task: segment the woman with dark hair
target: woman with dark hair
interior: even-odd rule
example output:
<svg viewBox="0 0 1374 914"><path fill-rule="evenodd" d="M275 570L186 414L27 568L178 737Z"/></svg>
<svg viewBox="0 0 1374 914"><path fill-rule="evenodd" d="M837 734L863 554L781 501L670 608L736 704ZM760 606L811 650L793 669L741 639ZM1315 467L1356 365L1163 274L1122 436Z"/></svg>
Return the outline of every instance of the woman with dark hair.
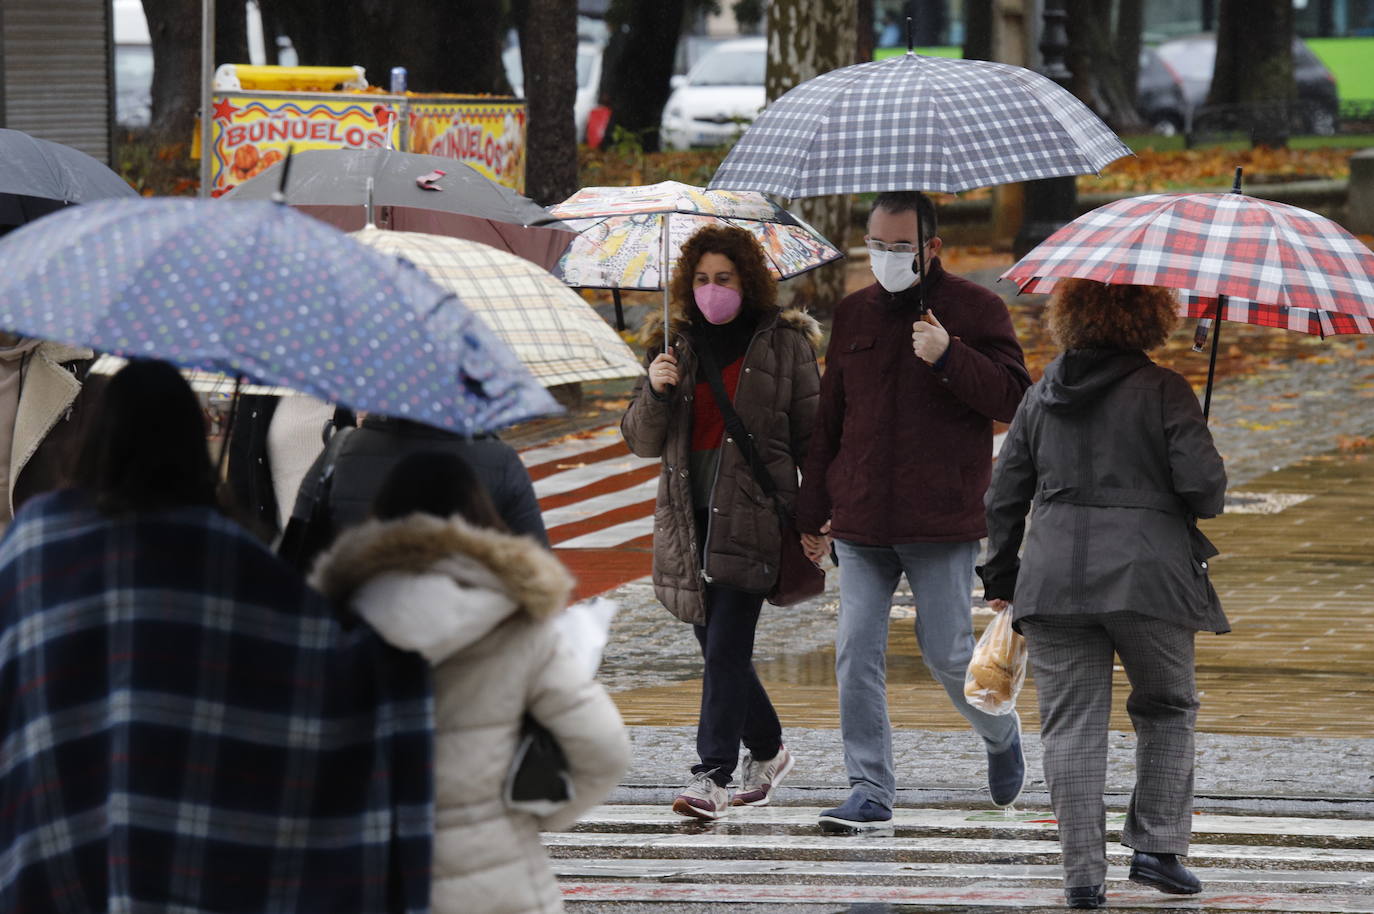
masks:
<svg viewBox="0 0 1374 914"><path fill-rule="evenodd" d="M653 577L656 594L672 614L693 626L704 657L703 692L696 742L699 759L672 809L687 817L715 819L735 805L765 805L795 763L783 742L781 724L752 663L754 636L764 597L778 579L782 541L781 523L772 498L762 489L741 447L729 434L711 382L713 374L748 433L753 448L789 511L798 493L798 474L815 424L820 383L816 357L820 336L817 321L798 309L779 309L775 281L766 266L763 251L749 231L734 227L706 227L684 242L671 282L671 314L667 328L655 312L641 334L648 346L648 373L639 383L622 422L622 434L635 455L663 458L655 515ZM740 789L731 797L729 789L742 745L747 752Z"/></svg>
<svg viewBox="0 0 1374 914"><path fill-rule="evenodd" d="M1025 396L999 454L986 502L989 528L988 560L979 570L988 602L999 610L1013 604L1015 627L1025 635L1038 692L1046 777L1059 826L1068 906L1093 909L1105 905L1104 794L1114 655L1118 656L1132 687L1126 706L1137 735L1137 779L1121 841L1134 850L1128 878L1168 893L1196 894L1202 885L1177 859L1189 850L1196 713L1194 638L1196 631L1226 632L1230 628L1208 578L1207 559L1217 552L1197 529L1195 520L1222 512L1227 477L1194 393L1185 378L1154 363L1144 351L1162 345L1178 321L1175 293L1164 288L1061 279L1049 304L1048 327L1063 351ZM1026 534L1027 511L1034 520Z"/></svg>
<svg viewBox="0 0 1374 914"><path fill-rule="evenodd" d="M421 452L401 459L386 477L372 505L373 519L345 531L317 562L311 579L329 598L351 607L396 648L421 653L434 668L436 739L436 812L431 905L436 914L458 914L479 909L487 914L528 914L562 911L560 894L538 832L564 828L607 795L629 764L629 745L623 725L611 699L561 643L550 620L564 609L573 581L559 561L533 538L511 536L473 468L451 452ZM572 786L568 803L536 814L502 804L503 784L514 760L527 713L551 732L565 755Z"/></svg>
<svg viewBox="0 0 1374 914"><path fill-rule="evenodd" d="M0 910L105 910L398 912L425 908L431 821L430 735L426 670L416 660L385 646L365 625L343 626L333 608L254 538L219 511L199 401L175 367L135 360L110 379L76 466L76 487L35 497L21 508L0 547L0 749L8 761L0 775L0 847L5 848L7 876L0 886Z"/></svg>

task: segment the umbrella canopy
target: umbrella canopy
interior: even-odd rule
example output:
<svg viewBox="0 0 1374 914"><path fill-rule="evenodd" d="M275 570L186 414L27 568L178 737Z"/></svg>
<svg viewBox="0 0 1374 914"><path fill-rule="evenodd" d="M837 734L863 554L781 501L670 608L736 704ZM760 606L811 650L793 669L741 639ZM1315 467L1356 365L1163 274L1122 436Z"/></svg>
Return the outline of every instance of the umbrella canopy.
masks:
<svg viewBox="0 0 1374 914"><path fill-rule="evenodd" d="M420 268L438 284L458 295L510 348L544 386L634 376L644 373L641 362L620 338L582 298L548 272L518 257L480 243L442 236L366 228L351 236L377 251L405 258Z"/></svg>
<svg viewBox="0 0 1374 914"><path fill-rule="evenodd" d="M550 270L574 236L541 206L455 159L383 149L304 150L291 156L285 202L347 232L374 222L388 229L446 235L476 241L522 256ZM280 186L285 162L277 163L224 195L227 200L271 200Z"/></svg>
<svg viewBox="0 0 1374 914"><path fill-rule="evenodd" d="M895 190L954 192L1004 183L1095 172L1130 151L1102 121L1068 91L1033 71L1007 64L927 57L908 54L833 70L798 85L768 106L734 146L707 187L714 189L755 190L787 198Z"/></svg>
<svg viewBox="0 0 1374 914"><path fill-rule="evenodd" d="M0 219L0 226L21 225L70 204L88 203L96 200L138 196L134 189L118 175L93 157L68 146L36 138L18 130L0 129Z"/></svg>
<svg viewBox="0 0 1374 914"><path fill-rule="evenodd" d="M182 367L244 376L252 384L289 387L329 402L415 420L470 435L561 410L507 347L453 295L412 267L372 251L322 223L273 203L230 204L190 199L137 199L76 206L13 232L0 242L0 329L73 343L121 356L161 358Z"/></svg>
<svg viewBox="0 0 1374 914"><path fill-rule="evenodd" d="M1027 292L1048 292L1058 278L1076 277L1111 283L1164 286L1185 291L1183 306L1187 316L1213 317L1219 297L1225 296L1221 318L1321 335L1374 333L1374 252L1336 223L1308 210L1232 192L1153 194L1114 202L1087 213L1061 228L1002 275Z"/></svg>
<svg viewBox="0 0 1374 914"><path fill-rule="evenodd" d="M651 290L662 289L684 241L706 224L727 224L746 229L758 239L770 270L779 280L795 276L842 257L843 253L809 225L757 192L706 191L695 186L669 181L647 186L584 188L549 211L580 232L560 261L557 272L569 286ZM664 271L665 246L669 271Z"/></svg>

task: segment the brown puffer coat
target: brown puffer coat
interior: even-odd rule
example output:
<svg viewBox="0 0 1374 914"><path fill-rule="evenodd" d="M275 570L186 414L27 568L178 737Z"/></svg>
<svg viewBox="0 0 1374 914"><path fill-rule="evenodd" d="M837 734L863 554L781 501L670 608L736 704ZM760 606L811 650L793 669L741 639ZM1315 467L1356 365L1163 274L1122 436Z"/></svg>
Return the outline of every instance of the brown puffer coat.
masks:
<svg viewBox="0 0 1374 914"><path fill-rule="evenodd" d="M688 623L705 624L704 580L749 592L768 592L778 573L781 537L776 509L760 488L737 445L724 440L714 489L703 571L696 534L689 475L693 398L697 358L686 332L690 320L680 308L672 314L671 339L683 381L664 400L654 396L645 377L639 381L620 427L626 443L637 456L663 458L655 513L653 577L657 597L673 615ZM779 495L790 509L798 491L798 475L818 413L820 379L816 358L820 340L819 323L802 311L790 309L763 316L748 348L733 404L774 480ZM644 328L650 360L663 348L662 316L655 315Z"/></svg>

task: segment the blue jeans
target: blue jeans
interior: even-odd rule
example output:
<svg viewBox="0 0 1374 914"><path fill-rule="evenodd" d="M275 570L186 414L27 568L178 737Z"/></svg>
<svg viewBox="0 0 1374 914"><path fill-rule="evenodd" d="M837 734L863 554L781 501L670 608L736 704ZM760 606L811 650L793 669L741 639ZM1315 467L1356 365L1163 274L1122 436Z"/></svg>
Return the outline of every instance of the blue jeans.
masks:
<svg viewBox="0 0 1374 914"><path fill-rule="evenodd" d="M886 546L869 546L835 540L840 572L840 607L836 646L836 666L845 761L851 787L891 809L895 798L895 781L886 690L886 653L892 598L903 572L912 588L917 608L915 631L925 665L947 692L953 704L983 739L989 752L1002 752L1011 746L1018 733L1015 715L992 716L971 707L963 695L964 678L974 645L970 594L979 543L917 543Z"/></svg>

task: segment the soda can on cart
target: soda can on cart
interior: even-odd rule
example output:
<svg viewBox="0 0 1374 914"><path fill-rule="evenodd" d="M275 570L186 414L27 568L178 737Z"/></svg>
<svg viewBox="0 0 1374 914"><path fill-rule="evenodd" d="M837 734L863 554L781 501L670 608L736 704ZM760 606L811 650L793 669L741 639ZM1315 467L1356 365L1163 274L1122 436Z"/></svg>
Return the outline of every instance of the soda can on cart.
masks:
<svg viewBox="0 0 1374 914"><path fill-rule="evenodd" d="M407 76L407 71L405 67L399 66L391 67L390 76L390 94L402 94L406 92Z"/></svg>

